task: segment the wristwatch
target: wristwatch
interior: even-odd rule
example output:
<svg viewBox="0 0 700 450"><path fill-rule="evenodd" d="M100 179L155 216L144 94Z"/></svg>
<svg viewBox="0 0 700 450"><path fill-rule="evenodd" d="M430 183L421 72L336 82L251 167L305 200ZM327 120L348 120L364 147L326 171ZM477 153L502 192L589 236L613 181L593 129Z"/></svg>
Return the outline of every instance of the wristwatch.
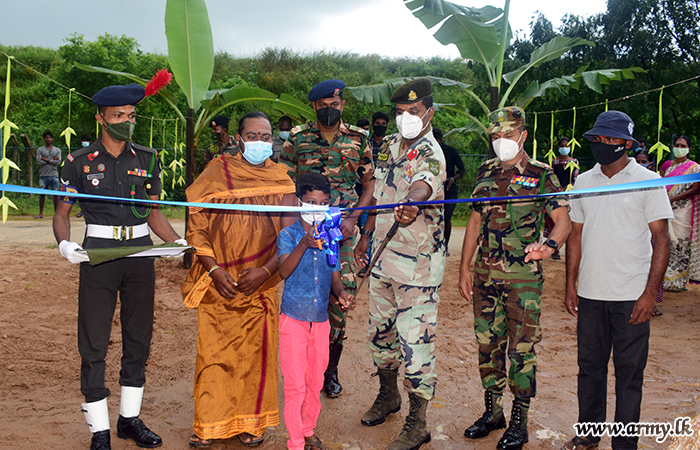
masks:
<svg viewBox="0 0 700 450"><path fill-rule="evenodd" d="M555 240L551 239L547 239L544 244L554 249L554 251L557 251L559 246L557 242Z"/></svg>
<svg viewBox="0 0 700 450"><path fill-rule="evenodd" d="M372 237L373 233L373 231L369 231L364 229L365 228L360 228L360 233L361 235L365 235L369 237Z"/></svg>

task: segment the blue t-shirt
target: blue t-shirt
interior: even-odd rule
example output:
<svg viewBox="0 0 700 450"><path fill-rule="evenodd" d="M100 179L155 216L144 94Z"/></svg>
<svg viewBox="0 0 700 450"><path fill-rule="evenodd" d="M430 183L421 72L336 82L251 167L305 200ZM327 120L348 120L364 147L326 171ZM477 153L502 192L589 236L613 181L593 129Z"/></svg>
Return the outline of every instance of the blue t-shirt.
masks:
<svg viewBox="0 0 700 450"><path fill-rule="evenodd" d="M325 251L311 248L307 248L293 273L285 281L281 304L281 312L288 316L300 321L311 322L324 322L328 320L328 307L332 281L332 273L340 270L339 257L334 268L327 264ZM298 218L294 224L281 230L277 240L278 259L281 255L290 254L306 234Z"/></svg>

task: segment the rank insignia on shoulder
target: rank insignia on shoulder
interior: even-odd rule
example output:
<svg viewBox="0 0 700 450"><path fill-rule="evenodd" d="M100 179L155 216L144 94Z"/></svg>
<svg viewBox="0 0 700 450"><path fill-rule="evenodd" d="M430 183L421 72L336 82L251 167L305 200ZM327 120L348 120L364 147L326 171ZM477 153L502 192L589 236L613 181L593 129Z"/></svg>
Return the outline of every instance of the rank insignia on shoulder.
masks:
<svg viewBox="0 0 700 450"><path fill-rule="evenodd" d="M70 154L68 154L66 158L67 159L71 162L75 161L74 160L73 156Z"/></svg>
<svg viewBox="0 0 700 450"><path fill-rule="evenodd" d="M429 169L432 174L437 176L439 173L439 162L436 160L430 160L428 161Z"/></svg>
<svg viewBox="0 0 700 450"><path fill-rule="evenodd" d="M521 175L514 175L510 183L530 187L537 187L540 181L538 178L528 177Z"/></svg>
<svg viewBox="0 0 700 450"><path fill-rule="evenodd" d="M136 176L150 178L151 176L146 169L142 169L136 168L133 170L128 170L127 173L129 175L134 175Z"/></svg>
<svg viewBox="0 0 700 450"><path fill-rule="evenodd" d="M377 158L380 161L387 161L388 159L388 154L384 153L380 153Z"/></svg>

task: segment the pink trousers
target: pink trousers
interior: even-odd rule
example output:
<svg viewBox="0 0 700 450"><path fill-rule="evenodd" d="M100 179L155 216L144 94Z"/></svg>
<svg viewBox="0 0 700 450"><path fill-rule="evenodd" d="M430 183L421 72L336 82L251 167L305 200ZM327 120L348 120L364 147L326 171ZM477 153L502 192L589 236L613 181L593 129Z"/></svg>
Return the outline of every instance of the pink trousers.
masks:
<svg viewBox="0 0 700 450"><path fill-rule="evenodd" d="M281 313L279 324L279 352L281 369L284 380L284 420L289 436L287 446L288 450L304 450L305 437L312 436L321 410L320 393L323 386L324 375L329 359L329 343L330 325L328 321L322 322L302 322Z"/></svg>

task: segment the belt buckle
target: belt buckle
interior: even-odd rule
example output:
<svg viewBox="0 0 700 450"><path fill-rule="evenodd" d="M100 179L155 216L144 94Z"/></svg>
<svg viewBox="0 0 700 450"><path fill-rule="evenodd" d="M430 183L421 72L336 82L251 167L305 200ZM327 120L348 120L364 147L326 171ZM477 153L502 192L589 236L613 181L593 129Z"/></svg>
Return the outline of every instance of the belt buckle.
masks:
<svg viewBox="0 0 700 450"><path fill-rule="evenodd" d="M130 226L126 227L126 226L122 228L123 230L123 235L125 240L129 240L134 238L134 235L133 226Z"/></svg>
<svg viewBox="0 0 700 450"><path fill-rule="evenodd" d="M116 240L121 240L120 233L121 227L117 226L113 226L113 239Z"/></svg>

